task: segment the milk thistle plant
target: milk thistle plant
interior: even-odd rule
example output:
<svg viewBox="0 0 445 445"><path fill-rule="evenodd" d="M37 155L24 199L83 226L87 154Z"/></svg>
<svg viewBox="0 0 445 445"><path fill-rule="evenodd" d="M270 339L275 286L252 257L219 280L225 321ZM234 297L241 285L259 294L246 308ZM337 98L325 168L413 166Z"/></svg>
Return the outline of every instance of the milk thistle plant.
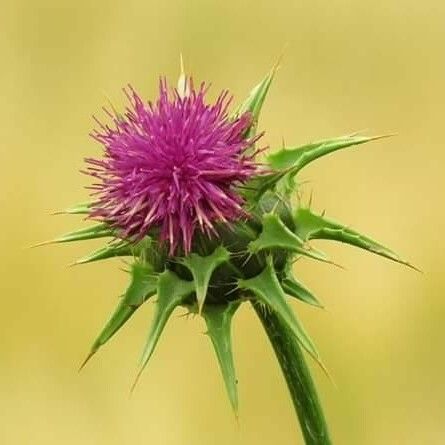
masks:
<svg viewBox="0 0 445 445"><path fill-rule="evenodd" d="M250 93L245 101L230 111L231 96L224 90L212 104L206 98L208 87L204 82L198 86L182 72L176 89L161 78L158 100L146 103L131 86L124 90L130 103L124 113L107 110L109 124L97 121L97 127L91 135L103 148L102 158L87 158L85 173L93 178L90 202L67 209L63 213L84 215L96 224L67 234L51 242L60 243L109 237L105 246L76 261L76 265L117 257L130 257L129 284L113 314L93 344L85 363L126 323L140 306L149 300L155 300L155 311L141 361L139 376L147 364L173 311L180 306L188 312L202 316L207 326L207 334L214 348L231 405L236 412L238 408L237 381L232 351L231 323L239 307L246 302L251 305L268 335L287 383L306 445L332 444L310 371L305 361L305 352L322 366L319 353L289 304L289 299L296 299L313 306L322 307L315 295L294 275L293 264L300 257L330 263L328 257L310 244L313 239L325 239L346 243L407 265L398 255L371 239L314 211L295 197L299 188L298 175L303 168L317 159L339 150L372 141L380 138L354 135L324 140L297 147L293 146L265 152L262 134L257 132L259 114L276 71L275 67Z"/></svg>

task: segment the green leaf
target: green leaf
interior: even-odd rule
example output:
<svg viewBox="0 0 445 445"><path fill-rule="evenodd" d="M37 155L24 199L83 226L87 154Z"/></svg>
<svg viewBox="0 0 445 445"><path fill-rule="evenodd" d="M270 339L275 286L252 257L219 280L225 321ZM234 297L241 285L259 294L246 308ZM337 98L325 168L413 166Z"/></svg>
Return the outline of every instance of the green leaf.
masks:
<svg viewBox="0 0 445 445"><path fill-rule="evenodd" d="M260 112L278 67L278 62L258 85L254 87L245 101L233 112L232 117L236 118L247 112L251 113L253 120L253 122L246 135L246 137L251 137L255 135Z"/></svg>
<svg viewBox="0 0 445 445"><path fill-rule="evenodd" d="M92 202L85 202L60 211L55 212L54 214L88 214L90 213L90 209L92 205Z"/></svg>
<svg viewBox="0 0 445 445"><path fill-rule="evenodd" d="M313 161L321 157L341 149L383 138L389 136L377 136L371 137L352 135L319 141L295 148L282 149L274 153L270 154L267 158L268 163L275 169L291 169L291 174L295 175L304 167Z"/></svg>
<svg viewBox="0 0 445 445"><path fill-rule="evenodd" d="M323 306L313 294L310 290L305 287L301 282L297 281L295 277L294 278L290 272L281 280L281 284L283 289L286 294L296 298L304 302L317 307L323 308Z"/></svg>
<svg viewBox="0 0 445 445"><path fill-rule="evenodd" d="M352 245L405 265L417 270L413 265L403 259L394 252L370 238L363 235L343 225L328 219L323 216L312 213L309 208L300 207L295 214L296 232L303 240L318 239L332 240Z"/></svg>
<svg viewBox="0 0 445 445"><path fill-rule="evenodd" d="M238 410L238 404L237 381L234 364L231 337L231 326L232 318L239 306L239 302L232 302L226 305L206 305L203 312L203 316L207 325L208 333L214 347L219 363L231 405L236 415Z"/></svg>
<svg viewBox="0 0 445 445"><path fill-rule="evenodd" d="M156 293L158 278L154 273L152 268L148 263L135 262L131 267L131 282L113 314L93 344L89 354L81 367L82 368L97 351L104 344L120 329L139 307L152 296Z"/></svg>
<svg viewBox="0 0 445 445"><path fill-rule="evenodd" d="M353 135L320 141L296 148L282 149L269 155L266 161L275 171L255 178L246 185L254 191L247 195L249 199L258 201L263 194L267 191L277 191L280 195L284 195L288 194L295 189L296 184L293 177L304 167L313 161L323 156L344 148L383 138L388 136L365 137L361 136Z"/></svg>
<svg viewBox="0 0 445 445"><path fill-rule="evenodd" d="M228 262L230 258L229 252L223 247L219 245L212 254L204 257L197 254L193 253L181 260L181 263L187 267L192 274L194 280L196 296L198 304L199 312L201 314L205 300L210 280L215 269L222 264Z"/></svg>
<svg viewBox="0 0 445 445"><path fill-rule="evenodd" d="M101 224L70 232L52 240L46 241L35 246L59 243L87 240L100 238L105 237L110 237L114 236L114 232L106 223L101 223Z"/></svg>
<svg viewBox="0 0 445 445"><path fill-rule="evenodd" d="M143 352L140 369L133 388L137 382L142 372L149 360L154 350L162 332L169 318L176 307L183 303L184 299L194 291L194 283L191 281L186 281L181 279L174 273L168 270L166 270L159 275L157 292L158 298L156 304L155 312L147 342Z"/></svg>
<svg viewBox="0 0 445 445"><path fill-rule="evenodd" d="M249 243L248 248L251 253L256 253L262 250L269 249L283 249L313 258L322 261L329 262L324 254L313 249L309 246L305 244L303 240L296 235L289 229L286 226L276 214L270 213L263 214L262 226L263 224L262 231L257 239Z"/></svg>
<svg viewBox="0 0 445 445"><path fill-rule="evenodd" d="M286 323L288 327L294 334L300 343L316 361L320 363L320 357L312 341L298 321L295 315L287 302L285 294L280 284L277 276L274 270L271 258L270 257L265 268L259 275L253 278L245 280L239 280L238 285L240 289L249 290L255 295L260 302L264 304L272 310Z"/></svg>

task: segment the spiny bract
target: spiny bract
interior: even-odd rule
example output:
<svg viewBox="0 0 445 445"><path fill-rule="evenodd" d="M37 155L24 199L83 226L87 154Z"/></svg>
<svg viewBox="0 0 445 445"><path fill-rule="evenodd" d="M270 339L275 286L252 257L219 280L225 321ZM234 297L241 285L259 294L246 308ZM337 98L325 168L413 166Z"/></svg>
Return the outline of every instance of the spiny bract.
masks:
<svg viewBox="0 0 445 445"><path fill-rule="evenodd" d="M76 262L80 264L116 257L133 257L129 272L130 283L115 311L93 344L88 359L118 331L141 305L156 295L156 306L151 329L142 357L141 370L145 367L171 314L179 306L203 316L218 359L231 404L237 410L237 384L231 346L231 321L241 303L248 301L273 312L287 328L291 336L319 363L319 354L288 303L288 295L314 306L322 306L314 294L293 275L292 265L299 256L330 263L326 255L310 245L312 239L326 239L350 244L407 265L399 256L375 241L294 201L292 197L298 186L296 175L309 163L335 151L374 140L379 138L352 135L276 150L265 156L260 168L255 144L258 138L256 131L259 113L275 73L275 67L251 92L247 99L229 115L226 91L212 105L206 104L204 84L196 91L190 79L181 74L177 89L170 96L166 82L161 80L160 97L156 104L144 103L132 89L129 95L131 106L124 115L109 113L114 126L102 125L92 136L104 146L105 159L88 159L88 172L99 180L93 187L97 194L92 202L67 209L63 213L85 215L89 218L101 220L96 225L66 234L52 241L58 243L106 237L112 238L106 245Z"/></svg>

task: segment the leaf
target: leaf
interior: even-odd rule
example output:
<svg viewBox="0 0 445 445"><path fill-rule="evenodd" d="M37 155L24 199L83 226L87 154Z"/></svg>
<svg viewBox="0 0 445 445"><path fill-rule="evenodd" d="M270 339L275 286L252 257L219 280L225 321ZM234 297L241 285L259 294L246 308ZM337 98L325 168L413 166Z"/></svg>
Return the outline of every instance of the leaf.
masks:
<svg viewBox="0 0 445 445"><path fill-rule="evenodd" d="M323 308L323 306L313 294L313 293L302 284L294 278L290 272L281 281L281 285L283 289L286 294L296 298L304 302L317 307Z"/></svg>
<svg viewBox="0 0 445 445"><path fill-rule="evenodd" d="M232 318L239 306L239 302L232 302L226 305L206 305L203 312L203 316L207 325L208 333L214 347L219 363L231 405L237 415L238 405L237 380L235 370L232 347L231 334L231 326Z"/></svg>
<svg viewBox="0 0 445 445"><path fill-rule="evenodd" d="M304 167L313 161L323 156L343 148L364 143L383 138L388 136L383 136L367 137L353 135L320 141L296 148L282 149L269 155L266 161L275 171L261 176L258 176L248 183L249 188L254 189L255 193L250 193L250 199L257 200L268 190L275 191L282 195L288 194L295 189L294 176Z"/></svg>
<svg viewBox="0 0 445 445"><path fill-rule="evenodd" d="M257 239L249 243L248 248L251 253L256 253L262 250L269 249L282 249L290 251L322 261L329 262L324 254L313 249L309 246L305 245L303 240L296 235L289 229L285 225L277 215L272 213L264 213L262 221L263 227L261 232Z"/></svg>
<svg viewBox="0 0 445 445"><path fill-rule="evenodd" d="M237 118L248 111L252 116L253 122L246 135L248 138L255 135L260 112L278 67L278 61L263 80L252 89L247 98L232 114L232 118Z"/></svg>
<svg viewBox="0 0 445 445"><path fill-rule="evenodd" d="M300 343L316 361L320 363L320 357L312 341L298 321L295 315L286 300L285 293L281 287L273 266L271 258L270 257L265 268L259 275L253 278L245 280L239 280L238 283L239 288L251 291L256 296L259 301L267 306L277 314L294 334Z"/></svg>
<svg viewBox="0 0 445 445"><path fill-rule="evenodd" d="M268 163L275 169L283 170L284 169L291 169L292 176L296 174L304 167L313 161L321 157L341 149L383 138L389 136L379 136L369 137L356 135L352 135L319 141L295 148L283 149L269 155L267 158Z"/></svg>
<svg viewBox="0 0 445 445"><path fill-rule="evenodd" d="M192 274L194 280L196 296L198 304L199 312L201 314L205 300L210 280L215 269L222 264L229 261L230 255L228 251L223 247L219 245L212 254L204 257L197 254L193 253L181 260L182 264L188 268Z"/></svg>
<svg viewBox="0 0 445 445"><path fill-rule="evenodd" d="M70 232L52 240L46 241L36 245L35 247L43 245L69 242L87 240L100 238L105 237L110 237L114 236L114 231L105 223L101 223L101 224Z"/></svg>
<svg viewBox="0 0 445 445"><path fill-rule="evenodd" d="M133 388L136 384L142 372L149 360L154 350L162 332L169 318L177 306L183 303L184 299L194 291L194 283L191 281L186 281L181 279L174 273L168 270L166 270L159 275L157 292L158 298L156 304L155 312L147 342L142 355L140 370L134 383Z"/></svg>
<svg viewBox="0 0 445 445"><path fill-rule="evenodd" d="M81 367L82 368L97 351L102 346L118 331L141 305L156 293L158 278L150 264L139 262L135 262L131 267L131 280L130 284L113 314L93 344L89 354Z"/></svg>
<svg viewBox="0 0 445 445"><path fill-rule="evenodd" d="M393 251L373 240L345 226L321 216L315 214L308 208L301 207L295 212L296 234L305 240L318 239L333 240L352 245L371 252L397 262L418 270L412 265L403 259Z"/></svg>

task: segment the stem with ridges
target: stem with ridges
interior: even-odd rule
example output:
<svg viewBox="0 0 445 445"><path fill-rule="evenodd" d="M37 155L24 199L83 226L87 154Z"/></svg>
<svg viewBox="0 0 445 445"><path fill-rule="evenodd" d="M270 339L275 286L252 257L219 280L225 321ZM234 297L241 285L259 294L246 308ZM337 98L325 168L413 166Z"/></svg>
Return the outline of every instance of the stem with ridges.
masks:
<svg viewBox="0 0 445 445"><path fill-rule="evenodd" d="M278 359L290 393L296 413L298 417L306 445L332 445L324 415L320 403L315 386L301 349L296 339L286 326L279 318L276 313L259 304L253 304L254 308L264 327Z"/></svg>

